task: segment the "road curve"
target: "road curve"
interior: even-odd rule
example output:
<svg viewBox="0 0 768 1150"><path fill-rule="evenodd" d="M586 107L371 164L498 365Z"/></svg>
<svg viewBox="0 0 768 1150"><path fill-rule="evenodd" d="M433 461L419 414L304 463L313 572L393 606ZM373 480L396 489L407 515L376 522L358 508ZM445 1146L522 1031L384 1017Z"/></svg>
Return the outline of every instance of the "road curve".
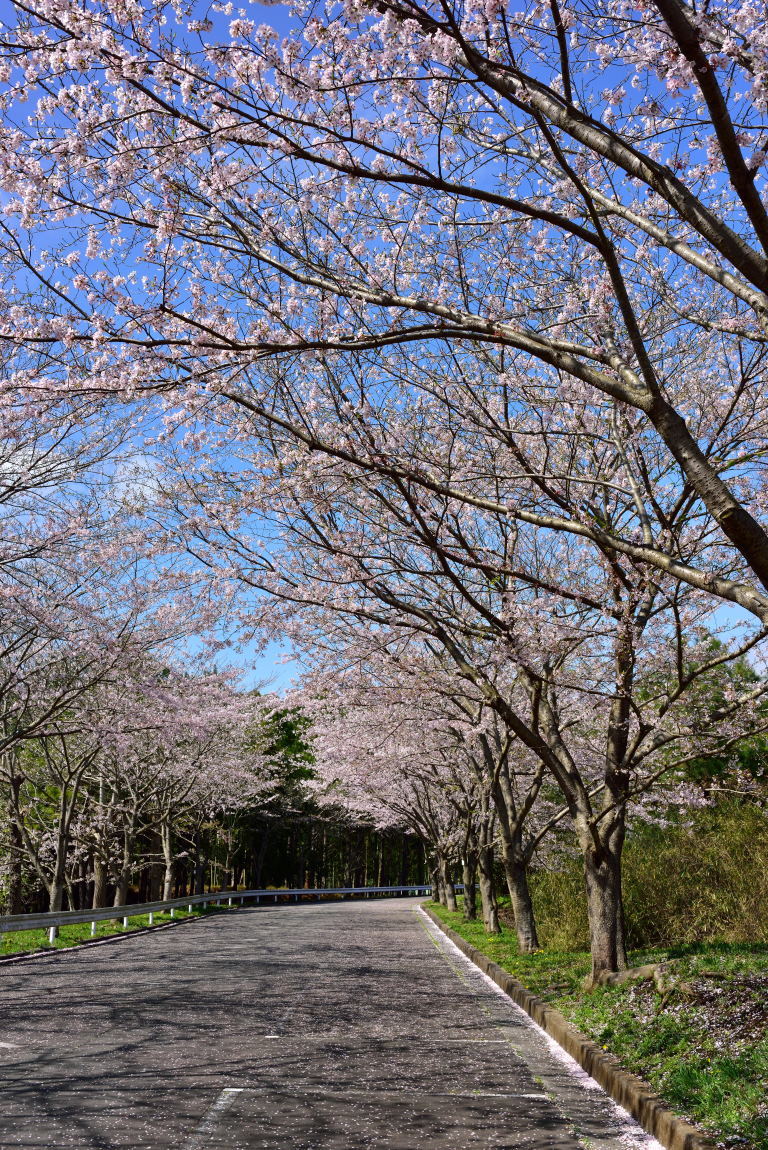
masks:
<svg viewBox="0 0 768 1150"><path fill-rule="evenodd" d="M657 1145L623 1119L603 1093L552 1053L550 1042L462 956L419 911L417 899L244 909L106 945L0 967L0 1147L157 1150L439 1150L545 1150L629 1150Z"/></svg>

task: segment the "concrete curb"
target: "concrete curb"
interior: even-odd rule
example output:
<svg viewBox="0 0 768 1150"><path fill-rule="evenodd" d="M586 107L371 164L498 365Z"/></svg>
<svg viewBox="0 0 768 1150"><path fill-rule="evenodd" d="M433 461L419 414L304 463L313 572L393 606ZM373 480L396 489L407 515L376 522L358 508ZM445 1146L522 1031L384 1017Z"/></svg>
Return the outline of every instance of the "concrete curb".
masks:
<svg viewBox="0 0 768 1150"><path fill-rule="evenodd" d="M563 1015L526 989L524 985L442 922L432 910L422 904L422 910L439 929L482 971L487 975L548 1034L618 1103L623 1107L655 1138L668 1150L715 1150L716 1144L687 1122L674 1114L643 1080L623 1069L616 1058L580 1033Z"/></svg>

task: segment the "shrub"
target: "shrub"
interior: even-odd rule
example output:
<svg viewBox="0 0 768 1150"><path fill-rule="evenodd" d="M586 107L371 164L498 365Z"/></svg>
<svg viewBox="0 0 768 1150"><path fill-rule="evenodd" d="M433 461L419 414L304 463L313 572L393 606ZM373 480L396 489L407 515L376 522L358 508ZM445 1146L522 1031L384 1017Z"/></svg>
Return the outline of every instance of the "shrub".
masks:
<svg viewBox="0 0 768 1150"><path fill-rule="evenodd" d="M713 941L768 942L768 815L756 807L723 801L715 807L672 818L666 827L640 824L630 831L624 853L624 887L628 944L631 948ZM589 946L582 871L578 860L567 860L559 872L535 872L530 881L543 946L559 950L577 950Z"/></svg>

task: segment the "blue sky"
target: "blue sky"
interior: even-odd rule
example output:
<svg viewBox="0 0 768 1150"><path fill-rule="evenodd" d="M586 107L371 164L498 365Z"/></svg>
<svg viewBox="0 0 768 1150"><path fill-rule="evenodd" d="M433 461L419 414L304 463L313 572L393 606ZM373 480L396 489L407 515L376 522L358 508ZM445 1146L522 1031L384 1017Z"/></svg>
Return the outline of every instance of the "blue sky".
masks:
<svg viewBox="0 0 768 1150"><path fill-rule="evenodd" d="M263 685L265 690L283 692L293 685L300 672L299 664L291 655L289 646L275 642L268 645L267 649L257 655L247 651L234 654L230 661L236 666L242 667L246 673L244 687L251 688ZM287 657L289 662L282 662Z"/></svg>

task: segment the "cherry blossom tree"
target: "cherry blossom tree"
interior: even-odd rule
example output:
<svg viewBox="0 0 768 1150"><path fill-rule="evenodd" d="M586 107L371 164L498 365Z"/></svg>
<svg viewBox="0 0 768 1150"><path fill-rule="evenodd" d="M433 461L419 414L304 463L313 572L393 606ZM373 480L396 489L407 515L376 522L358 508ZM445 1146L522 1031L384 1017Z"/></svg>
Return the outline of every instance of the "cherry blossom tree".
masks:
<svg viewBox="0 0 768 1150"><path fill-rule="evenodd" d="M326 387L325 365L375 351L379 361L411 347L427 357L480 349L489 357L486 378L465 380L489 427L518 451L540 404L573 428L572 407L592 406L598 419L625 421L628 444L620 481L629 490L641 473L646 442L662 450L681 501L694 501L726 558L701 568L680 554L651 492L631 519L607 532L598 509L582 499L577 515L527 510L510 490L442 489L474 505L479 498L509 524L530 521L578 535L767 617L768 539L760 522L765 426L763 375L768 217L763 204L762 72L767 48L751 2L732 0L705 14L671 0L656 0L639 15L623 4L531 4L519 13L499 4L386 1L301 6L287 39L241 14L224 27L224 11L99 0L78 8L49 0L44 6L12 5L2 41L7 81L5 132L5 255L9 285L29 283L30 307L7 291L5 335L13 344L45 351L50 374L69 387L128 395L178 388L188 410L204 410L215 394L339 459L349 454L344 428L364 416L371 394ZM371 439L355 460L375 472L384 459L412 484L433 485L430 469ZM579 456L564 474L521 451L521 473L555 499L565 477L582 482ZM305 421L317 392L337 407L339 428ZM293 373L261 371L265 359L302 365Z"/></svg>
<svg viewBox="0 0 768 1150"><path fill-rule="evenodd" d="M103 736L99 780L108 789L112 822L120 828L122 848L115 892L115 906L124 904L133 867L136 838L143 829L155 828L159 835L164 870L162 898L172 898L178 852L184 837L186 822L213 818L266 797L268 785L263 757L253 746L248 733L259 710L253 696L236 691L233 676L220 673L185 674L155 665L144 667L144 673L127 691L125 683L107 711L112 721Z"/></svg>
<svg viewBox="0 0 768 1150"><path fill-rule="evenodd" d="M60 909L75 840L85 829L83 814L90 774L104 759L106 725L112 724L112 737L125 726L116 704L148 657L177 656L191 634L205 635L219 599L209 581L200 577L188 560L162 550L163 539L126 504L125 480L109 470L99 479L92 474L93 453L115 443L110 439L83 447L83 470L69 469L60 438L53 443L45 469L14 479L16 491L24 489L26 502L0 504L0 518L8 545L0 565L0 781L8 818L9 902L12 910L19 911L21 867L25 858L48 889L52 909ZM113 465L120 461L113 454L101 461ZM103 876L97 873L96 890L103 889ZM44 517L39 505L44 501L50 505ZM28 532L26 550L16 544L24 539Z"/></svg>
<svg viewBox="0 0 768 1150"><path fill-rule="evenodd" d="M690 687L712 667L699 639L711 596L739 605L765 625L768 543L763 525L765 274L762 119L765 40L750 4L726 3L712 15L660 0L638 14L620 4L506 7L390 1L304 9L296 32L280 45L272 30L239 16L226 31L191 10L48 0L44 9L17 5L2 40L8 71L4 171L7 283L35 285L35 301L6 300L4 334L10 345L44 350L47 367L26 385L123 396L169 395L169 436L185 424L191 452L203 420L227 420L227 445L254 442L257 491L240 490L241 511L204 480L199 489L204 550L211 517L231 574L310 609L333 609L426 633L440 646L561 786L585 856L596 970L623 962L619 868L626 805L637 786L687 753L695 738L735 740L744 700L731 699L701 722L685 710ZM286 561L237 537L242 508L270 513L265 476L291 489L270 495L298 546ZM495 659L513 665L525 707L497 692L484 668ZM675 690L645 690L652 655L674 671ZM597 761L606 763L600 810L590 794ZM729 659L758 641L751 635L728 651Z"/></svg>
<svg viewBox="0 0 768 1150"><path fill-rule="evenodd" d="M445 746L436 745L429 727L425 730L423 711L420 726L412 716L404 717L392 703L368 698L363 712L344 693L341 714L337 695L315 699L305 694L299 696L308 714L314 716L312 733L317 781L313 786L317 796L333 807L340 805L355 817L370 820L379 828L402 825L408 826L427 843L432 859L432 883L437 896L450 910L458 910L453 876L465 837L462 815L461 787L455 764L443 753Z"/></svg>
<svg viewBox="0 0 768 1150"><path fill-rule="evenodd" d="M165 871L162 898L173 898L175 850L191 817L207 819L262 798L265 786L262 758L248 746L247 732L254 719L253 697L235 691L232 675L177 672L137 653L121 665L119 683L106 679L83 694L51 729L16 752L19 784L12 793L13 825L18 829L22 853L48 891L50 910L60 910L79 861L93 860L93 906L105 906L109 878L114 882L114 904L122 907L128 900L129 884L136 865L136 843L142 833L158 831Z"/></svg>
<svg viewBox="0 0 768 1150"><path fill-rule="evenodd" d="M357 779L358 763L364 762L369 789L377 784L381 744L392 748L388 771L396 770L434 790L442 791L461 819L465 915L475 918L475 891L479 880L485 926L492 934L499 929L493 866L498 839L520 947L523 954L539 948L527 870L546 833L568 816L568 808L540 798L545 768L524 747L472 684L457 677L449 660L439 657L431 645L409 638L386 643L384 635L336 621L322 648L304 649L301 658L312 663L312 674L305 676L300 696L304 710L315 717L314 738L319 747L318 772L343 781L345 768ZM422 803L421 791L413 793L413 803ZM438 891L446 886L444 878L436 883ZM407 748L403 749L404 732L409 732ZM434 848L437 860L447 852Z"/></svg>
<svg viewBox="0 0 768 1150"><path fill-rule="evenodd" d="M722 699L721 705L699 714L696 686L718 667L758 646L763 630L753 630L714 653L708 645L707 622L713 620L713 600L675 579L651 576L644 565L573 543L566 535L529 530L512 536L493 514L414 489L393 476L388 483L313 452L291 451L290 440L271 440L239 467L231 458L215 477L217 499L203 479L186 523L191 546L210 563L220 562L244 582L292 606L289 613L264 604L253 609L265 621L273 614L297 642L333 643L334 616L356 621L364 628L430 640L452 663L459 680L469 685L559 785L584 857L596 973L625 963L619 868L628 806L636 795L705 745L729 746L762 722L754 707L765 688L761 681ZM688 548L708 552L715 544L685 503L669 519ZM593 483L593 497L606 523L621 519L634 505L634 493L611 487L609 498L599 477ZM497 462L486 446L456 441L466 467L492 475ZM602 461L620 458L619 451L604 452L604 439L596 434L589 449Z"/></svg>

